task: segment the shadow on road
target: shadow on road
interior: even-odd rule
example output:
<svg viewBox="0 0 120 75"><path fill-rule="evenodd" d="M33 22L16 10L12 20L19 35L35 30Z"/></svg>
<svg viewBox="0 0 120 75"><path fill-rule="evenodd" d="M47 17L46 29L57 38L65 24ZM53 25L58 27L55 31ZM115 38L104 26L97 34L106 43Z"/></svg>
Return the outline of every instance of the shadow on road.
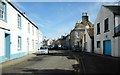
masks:
<svg viewBox="0 0 120 75"><path fill-rule="evenodd" d="M27 68L23 70L23 73L4 73L1 75L78 75L73 71L69 70L55 69L49 69L43 70L33 69L29 69Z"/></svg>

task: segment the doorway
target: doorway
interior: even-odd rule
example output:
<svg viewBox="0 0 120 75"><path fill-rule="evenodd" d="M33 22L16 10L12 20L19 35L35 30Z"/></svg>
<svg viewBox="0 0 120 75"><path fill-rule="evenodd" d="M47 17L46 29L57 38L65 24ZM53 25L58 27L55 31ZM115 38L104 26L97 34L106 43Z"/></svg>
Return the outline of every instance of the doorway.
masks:
<svg viewBox="0 0 120 75"><path fill-rule="evenodd" d="M6 33L5 34L5 57L8 59L10 59L10 34Z"/></svg>

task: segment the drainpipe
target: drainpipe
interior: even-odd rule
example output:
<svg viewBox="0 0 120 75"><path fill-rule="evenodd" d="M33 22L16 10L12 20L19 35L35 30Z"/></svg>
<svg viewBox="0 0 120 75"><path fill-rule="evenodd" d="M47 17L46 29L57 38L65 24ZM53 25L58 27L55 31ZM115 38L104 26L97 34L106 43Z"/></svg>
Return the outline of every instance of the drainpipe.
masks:
<svg viewBox="0 0 120 75"><path fill-rule="evenodd" d="M113 38L114 48L115 48L115 13L114 15L114 34ZM114 55L112 56L115 56L115 49L114 50ZM113 50L113 49L112 48L112 50Z"/></svg>

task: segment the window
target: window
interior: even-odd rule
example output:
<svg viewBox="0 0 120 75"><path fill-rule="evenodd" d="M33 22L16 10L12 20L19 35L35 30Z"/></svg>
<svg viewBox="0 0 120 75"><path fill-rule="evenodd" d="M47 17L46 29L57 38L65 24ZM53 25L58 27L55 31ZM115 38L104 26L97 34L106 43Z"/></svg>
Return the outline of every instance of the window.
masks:
<svg viewBox="0 0 120 75"><path fill-rule="evenodd" d="M79 38L80 36L80 32L78 32L80 31L76 32L76 37Z"/></svg>
<svg viewBox="0 0 120 75"><path fill-rule="evenodd" d="M34 35L34 26L32 26L32 35Z"/></svg>
<svg viewBox="0 0 120 75"><path fill-rule="evenodd" d="M100 23L98 23L97 26L97 34L100 34Z"/></svg>
<svg viewBox="0 0 120 75"><path fill-rule="evenodd" d="M38 30L36 28L36 35L38 38Z"/></svg>
<svg viewBox="0 0 120 75"><path fill-rule="evenodd" d="M5 3L0 1L0 19L6 20L6 4Z"/></svg>
<svg viewBox="0 0 120 75"><path fill-rule="evenodd" d="M18 50L21 50L21 38L22 37L18 36Z"/></svg>
<svg viewBox="0 0 120 75"><path fill-rule="evenodd" d="M34 40L32 40L32 47L34 50Z"/></svg>
<svg viewBox="0 0 120 75"><path fill-rule="evenodd" d="M100 48L100 41L97 41L97 48Z"/></svg>
<svg viewBox="0 0 120 75"><path fill-rule="evenodd" d="M21 17L18 13L18 28L21 29Z"/></svg>
<svg viewBox="0 0 120 75"><path fill-rule="evenodd" d="M107 22L109 22L108 18L104 20L104 32L108 32L109 30L109 23Z"/></svg>
<svg viewBox="0 0 120 75"><path fill-rule="evenodd" d="M30 23L28 23L28 33L30 33Z"/></svg>

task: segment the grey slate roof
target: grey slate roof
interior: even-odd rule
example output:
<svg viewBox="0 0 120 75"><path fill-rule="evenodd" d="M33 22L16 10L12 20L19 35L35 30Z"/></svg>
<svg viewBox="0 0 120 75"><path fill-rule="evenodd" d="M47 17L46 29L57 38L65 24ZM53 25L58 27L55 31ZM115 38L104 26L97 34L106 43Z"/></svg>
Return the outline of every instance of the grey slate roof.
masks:
<svg viewBox="0 0 120 75"><path fill-rule="evenodd" d="M107 5L109 6L104 5L103 6L107 8L116 15L120 15L120 5Z"/></svg>

